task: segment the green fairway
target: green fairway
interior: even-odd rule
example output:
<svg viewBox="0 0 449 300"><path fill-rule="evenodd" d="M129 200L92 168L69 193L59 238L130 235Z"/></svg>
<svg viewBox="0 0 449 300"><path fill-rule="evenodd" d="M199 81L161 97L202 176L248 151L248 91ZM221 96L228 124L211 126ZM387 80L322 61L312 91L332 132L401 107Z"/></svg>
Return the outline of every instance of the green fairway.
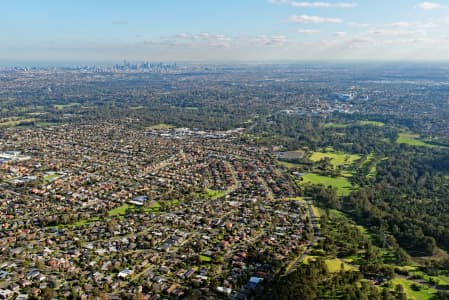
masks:
<svg viewBox="0 0 449 300"><path fill-rule="evenodd" d="M356 268L348 264L344 263L341 259L336 258L334 259L326 259L325 262L329 272L333 273L338 272L342 270L342 263L343 265L343 270L346 271L353 271L357 270Z"/></svg>
<svg viewBox="0 0 449 300"><path fill-rule="evenodd" d="M77 107L75 106L80 106L80 103L74 102L70 103L64 104L56 104L52 106L57 110L62 110L66 108Z"/></svg>
<svg viewBox="0 0 449 300"><path fill-rule="evenodd" d="M348 179L349 178L341 177L331 177L323 176L311 173L310 173L303 176L303 180L301 184L309 183L314 184L321 184L327 187L328 186L332 186L332 187L337 189L337 192L339 196L346 196L350 194L353 189L353 187L351 183Z"/></svg>
<svg viewBox="0 0 449 300"><path fill-rule="evenodd" d="M330 161L334 168L336 168L339 166L349 166L353 164L353 163L361 158L359 155L353 154L348 154L341 152L313 152L311 156L308 158L312 161L317 162L323 159L328 158L330 159Z"/></svg>
<svg viewBox="0 0 449 300"><path fill-rule="evenodd" d="M416 291L411 288L411 285L414 284L414 281L402 278L395 278L391 281L393 285L393 289L394 289L396 285L401 284L404 288L404 290L407 295L408 299L422 300L426 300L431 299L435 296L436 292L436 290L420 284L417 285L420 286L420 290Z"/></svg>
<svg viewBox="0 0 449 300"><path fill-rule="evenodd" d="M349 125L348 124L338 123L327 123L323 125L323 128L347 128Z"/></svg>
<svg viewBox="0 0 449 300"><path fill-rule="evenodd" d="M419 135L410 133L400 133L398 138L396 142L399 144L405 144L413 146L422 147L437 147L437 146L429 144L420 140L419 139Z"/></svg>
<svg viewBox="0 0 449 300"><path fill-rule="evenodd" d="M375 155L374 153L369 153L371 154L368 154L360 165L360 168L362 168L369 164L373 159L374 159Z"/></svg>
<svg viewBox="0 0 449 300"><path fill-rule="evenodd" d="M385 123L377 121L361 120L363 121L359 121L358 124L362 126L372 126L381 127L385 126Z"/></svg>

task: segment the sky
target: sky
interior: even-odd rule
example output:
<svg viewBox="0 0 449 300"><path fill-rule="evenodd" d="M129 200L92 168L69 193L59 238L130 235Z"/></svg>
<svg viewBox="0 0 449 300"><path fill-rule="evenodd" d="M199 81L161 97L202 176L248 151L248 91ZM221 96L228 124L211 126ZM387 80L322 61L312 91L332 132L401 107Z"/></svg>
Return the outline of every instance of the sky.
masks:
<svg viewBox="0 0 449 300"><path fill-rule="evenodd" d="M1 0L0 5L0 62L110 62L126 60L131 61L274 61L335 60L430 61L449 60L449 1L379 0L329 1L273 0Z"/></svg>

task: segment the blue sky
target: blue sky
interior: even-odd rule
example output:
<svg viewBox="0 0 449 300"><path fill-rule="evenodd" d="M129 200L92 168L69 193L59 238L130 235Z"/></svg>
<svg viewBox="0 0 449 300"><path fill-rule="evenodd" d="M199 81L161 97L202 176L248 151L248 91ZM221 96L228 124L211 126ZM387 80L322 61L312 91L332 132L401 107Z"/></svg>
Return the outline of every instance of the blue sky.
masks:
<svg viewBox="0 0 449 300"><path fill-rule="evenodd" d="M15 61L55 61L106 62L123 60L176 61L213 61L326 60L352 59L375 60L449 60L449 1L377 0L334 1L268 0L64 0L6 0L0 2L0 62Z"/></svg>

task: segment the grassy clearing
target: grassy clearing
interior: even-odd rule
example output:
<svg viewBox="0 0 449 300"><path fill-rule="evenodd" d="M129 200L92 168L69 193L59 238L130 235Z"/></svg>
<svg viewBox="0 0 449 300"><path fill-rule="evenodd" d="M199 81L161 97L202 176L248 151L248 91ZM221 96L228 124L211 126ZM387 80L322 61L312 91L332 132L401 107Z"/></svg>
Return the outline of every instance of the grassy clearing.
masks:
<svg viewBox="0 0 449 300"><path fill-rule="evenodd" d="M300 165L298 164L282 161L279 160L277 161L278 165L286 167L288 169L298 168Z"/></svg>
<svg viewBox="0 0 449 300"><path fill-rule="evenodd" d="M308 264L310 260L311 261L312 261L316 259L318 257L316 256L306 255L303 260L304 265L305 264Z"/></svg>
<svg viewBox="0 0 449 300"><path fill-rule="evenodd" d="M315 207L317 206L312 206L313 212L316 218L320 218L321 217L321 213L319 209L320 208Z"/></svg>
<svg viewBox="0 0 449 300"><path fill-rule="evenodd" d="M342 270L342 265L344 271L353 271L357 270L356 268L342 261L341 259L336 258L334 259L326 259L325 262L326 265L329 271L329 272L334 273L338 272Z"/></svg>
<svg viewBox="0 0 449 300"><path fill-rule="evenodd" d="M74 223L70 224L64 224L53 226L49 226L46 228L56 228L61 229L66 228L83 226L84 225L95 222L100 221L101 219L100 217L96 216L97 217L93 217L86 219L80 220Z"/></svg>
<svg viewBox="0 0 449 300"><path fill-rule="evenodd" d="M90 223L99 221L101 220L100 217L92 217L92 218L81 220L72 224L64 226L62 227L73 227L85 225Z"/></svg>
<svg viewBox="0 0 449 300"><path fill-rule="evenodd" d="M155 202L143 211L148 212L152 212L159 211L161 209L162 205L160 203L156 201L157 202Z"/></svg>
<svg viewBox="0 0 449 300"><path fill-rule="evenodd" d="M148 129L158 130L161 129L170 129L174 128L174 126L169 124L161 123L157 124L156 124L148 127Z"/></svg>
<svg viewBox="0 0 449 300"><path fill-rule="evenodd" d="M44 177L44 182L47 183L51 182L59 178L61 175L57 173L48 173L50 174L45 174Z"/></svg>
<svg viewBox="0 0 449 300"><path fill-rule="evenodd" d="M79 106L82 104L75 102L71 102L73 103L61 104L57 104L53 105L54 109L58 110L62 110L68 108L77 107L75 106Z"/></svg>
<svg viewBox="0 0 449 300"><path fill-rule="evenodd" d="M399 144L405 144L413 146L422 147L437 147L437 146L430 144L427 143L420 140L419 139L419 135L410 133L400 133L398 138L396 142Z"/></svg>
<svg viewBox="0 0 449 300"><path fill-rule="evenodd" d="M226 191L215 190L209 189L207 189L200 193L197 193L196 196L201 198L210 199L214 200L222 197L226 195Z"/></svg>
<svg viewBox="0 0 449 300"><path fill-rule="evenodd" d="M353 154L348 154L341 152L313 152L311 156L308 158L312 161L317 162L322 160L326 158L329 158L331 163L332 164L335 169L339 166L349 166L353 164L353 163L361 158L359 155Z"/></svg>
<svg viewBox="0 0 449 300"><path fill-rule="evenodd" d="M436 290L419 284L417 285L420 286L420 290L418 291L413 290L411 287L415 282L407 279L401 278L394 278L391 282L393 286L392 289L394 290L395 286L401 284L404 288L404 290L407 295L408 299L423 300L425 300L432 299L435 294L436 294Z"/></svg>
<svg viewBox="0 0 449 300"><path fill-rule="evenodd" d="M346 196L350 194L353 189L352 185L348 178L342 177L331 177L323 176L311 173L310 173L303 176L303 181L300 182L300 184L310 183L313 184L321 184L325 186L331 186L337 189L337 194L340 196Z"/></svg>
<svg viewBox="0 0 449 300"><path fill-rule="evenodd" d="M323 128L335 128L339 129L342 128L346 128L350 125L349 124L337 123L327 123L323 125Z"/></svg>
<svg viewBox="0 0 449 300"><path fill-rule="evenodd" d="M385 125L385 123L377 121L361 120L363 121L359 121L358 124L362 126L369 126L384 127Z"/></svg>
<svg viewBox="0 0 449 300"><path fill-rule="evenodd" d="M212 260L212 258L207 256L201 255L199 255L199 259L201 263L210 263Z"/></svg>
<svg viewBox="0 0 449 300"><path fill-rule="evenodd" d="M0 127L10 127L19 126L23 124L31 123L37 121L37 119L33 118L27 118L14 117L10 118L5 118L0 120Z"/></svg>
<svg viewBox="0 0 449 300"><path fill-rule="evenodd" d="M360 165L360 168L362 168L371 163L373 160L375 156L375 153L371 153L369 154L368 154Z"/></svg>
<svg viewBox="0 0 449 300"><path fill-rule="evenodd" d="M35 122L35 126L40 127L47 127L60 125L60 123L52 122L47 122L41 121L43 122Z"/></svg>
<svg viewBox="0 0 449 300"><path fill-rule="evenodd" d="M368 174L367 173L367 178L375 178L377 174L377 166L376 164L372 166Z"/></svg>
<svg viewBox="0 0 449 300"><path fill-rule="evenodd" d="M305 199L302 197L292 197L288 199L291 200L302 202L305 202Z"/></svg>

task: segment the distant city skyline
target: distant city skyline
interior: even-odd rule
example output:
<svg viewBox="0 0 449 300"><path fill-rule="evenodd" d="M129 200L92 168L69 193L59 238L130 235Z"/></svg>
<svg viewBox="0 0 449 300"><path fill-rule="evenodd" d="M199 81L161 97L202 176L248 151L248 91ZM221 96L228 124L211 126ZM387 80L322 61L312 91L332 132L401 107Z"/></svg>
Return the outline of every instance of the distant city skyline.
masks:
<svg viewBox="0 0 449 300"><path fill-rule="evenodd" d="M90 1L84 0L38 0L1 1L0 64L35 62L109 62L126 60L133 61L219 61L346 60L449 60L449 1L377 0L335 1L247 0L169 0L135 1L103 0Z"/></svg>

